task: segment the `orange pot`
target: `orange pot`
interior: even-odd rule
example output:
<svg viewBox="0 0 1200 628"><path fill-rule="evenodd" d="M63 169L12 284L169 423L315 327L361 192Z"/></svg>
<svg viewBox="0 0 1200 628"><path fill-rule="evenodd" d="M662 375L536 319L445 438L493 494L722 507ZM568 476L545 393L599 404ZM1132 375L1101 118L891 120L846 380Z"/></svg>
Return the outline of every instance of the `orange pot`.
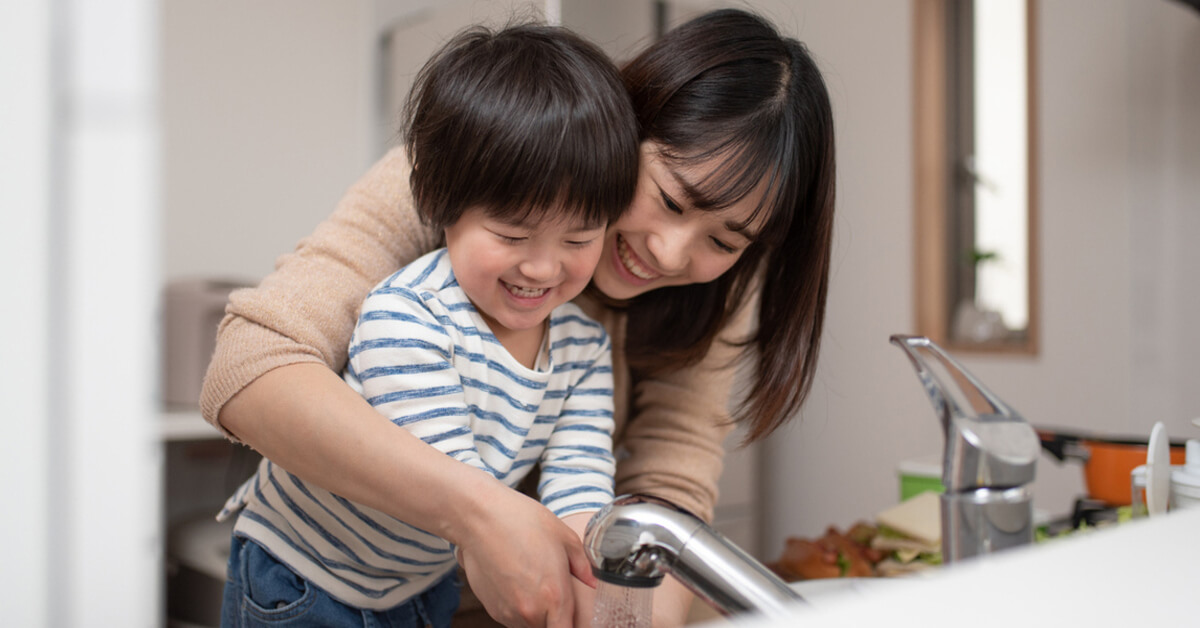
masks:
<svg viewBox="0 0 1200 628"><path fill-rule="evenodd" d="M1134 468L1147 462L1148 438L1103 437L1094 435L1066 432L1051 428L1036 428L1042 448L1060 461L1077 460L1082 462L1086 487L1090 498L1100 500L1111 506L1122 506L1131 504L1131 489L1130 474ZM1171 464L1180 465L1184 463L1185 457L1184 441L1171 442L1170 450Z"/></svg>

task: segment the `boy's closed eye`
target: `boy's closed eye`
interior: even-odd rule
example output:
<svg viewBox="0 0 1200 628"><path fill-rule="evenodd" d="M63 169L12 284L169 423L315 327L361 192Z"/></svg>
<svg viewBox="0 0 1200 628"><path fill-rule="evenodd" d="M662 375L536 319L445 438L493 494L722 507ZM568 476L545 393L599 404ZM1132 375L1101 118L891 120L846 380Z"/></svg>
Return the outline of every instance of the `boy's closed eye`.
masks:
<svg viewBox="0 0 1200 628"><path fill-rule="evenodd" d="M528 240L528 236L507 235L501 233L493 232L500 240L506 243L513 244L517 244Z"/></svg>

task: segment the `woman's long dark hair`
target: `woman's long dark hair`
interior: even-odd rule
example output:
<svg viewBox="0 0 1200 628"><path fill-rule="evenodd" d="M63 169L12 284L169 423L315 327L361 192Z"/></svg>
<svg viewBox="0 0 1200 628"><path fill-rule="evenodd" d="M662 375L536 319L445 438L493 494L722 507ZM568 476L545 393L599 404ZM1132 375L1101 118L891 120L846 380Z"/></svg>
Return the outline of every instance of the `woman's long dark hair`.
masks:
<svg viewBox="0 0 1200 628"><path fill-rule="evenodd" d="M758 327L742 345L754 348L755 374L753 384L734 419L748 425L747 442L763 438L796 414L811 389L820 347L828 285L835 193L834 127L830 102L821 74L803 44L782 36L764 19L741 10L720 10L703 15L674 29L623 67L622 74L639 120L641 141L650 140L662 147L661 158L680 165L715 159L720 165L691 201L699 209L725 209L756 190L767 189L758 211L768 213L764 229L731 269L713 282L658 289L639 296L630 304L626 348L631 365L640 373L653 373L699 362L756 284L760 287Z"/></svg>

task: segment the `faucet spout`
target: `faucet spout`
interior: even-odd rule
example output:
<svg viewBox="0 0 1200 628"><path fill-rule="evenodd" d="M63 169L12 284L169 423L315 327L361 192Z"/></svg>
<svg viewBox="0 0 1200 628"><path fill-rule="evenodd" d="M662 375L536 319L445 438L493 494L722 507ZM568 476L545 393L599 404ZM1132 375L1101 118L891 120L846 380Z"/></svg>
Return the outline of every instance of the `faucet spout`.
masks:
<svg viewBox="0 0 1200 628"><path fill-rule="evenodd" d="M584 544L595 574L602 581L629 587L656 587L669 572L695 594L723 613L756 612L783 617L789 607L802 598L763 565L691 514L665 501L651 497L627 495L618 497L595 515L586 528Z"/></svg>

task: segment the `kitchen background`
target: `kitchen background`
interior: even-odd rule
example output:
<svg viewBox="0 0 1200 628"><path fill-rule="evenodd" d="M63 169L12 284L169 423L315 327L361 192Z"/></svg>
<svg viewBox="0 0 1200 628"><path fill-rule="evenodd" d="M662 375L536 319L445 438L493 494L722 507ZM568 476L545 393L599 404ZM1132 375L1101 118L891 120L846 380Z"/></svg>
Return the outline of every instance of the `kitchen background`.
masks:
<svg viewBox="0 0 1200 628"><path fill-rule="evenodd" d="M1 271L9 292L0 320L9 331L0 351L0 391L6 403L0 473L10 506L0 532L11 543L0 578L0 605L15 626L154 626L163 623L167 532L244 470L240 453L204 432L188 409L164 408L160 334L166 286L201 278L254 282L329 213L343 192L388 145L390 115L410 63L419 63L462 15L486 19L521 2L257 0L119 0L85 3L18 1L0 23L0 138ZM1188 420L1200 414L1200 248L1200 21L1200 13L1175 0L1036 0L1037 237L1040 337L1038 354L961 355L969 369L1031 422L1116 434L1145 434L1161 419L1174 439L1195 435ZM940 451L941 435L926 398L903 355L887 341L889 334L914 331L913 4L891 0L781 0L746 3L806 43L824 70L834 103L838 138L838 212L832 283L820 369L812 395L797 421L762 446L735 455L724 510L738 538L764 560L777 556L787 535L819 535L828 525L847 526L896 502L899 461ZM636 0L597 3L561 1L550 9L621 59L652 33L651 2ZM1033 489L1037 508L1058 515L1084 491L1080 469L1042 457ZM722 3L670 2L669 20Z"/></svg>

